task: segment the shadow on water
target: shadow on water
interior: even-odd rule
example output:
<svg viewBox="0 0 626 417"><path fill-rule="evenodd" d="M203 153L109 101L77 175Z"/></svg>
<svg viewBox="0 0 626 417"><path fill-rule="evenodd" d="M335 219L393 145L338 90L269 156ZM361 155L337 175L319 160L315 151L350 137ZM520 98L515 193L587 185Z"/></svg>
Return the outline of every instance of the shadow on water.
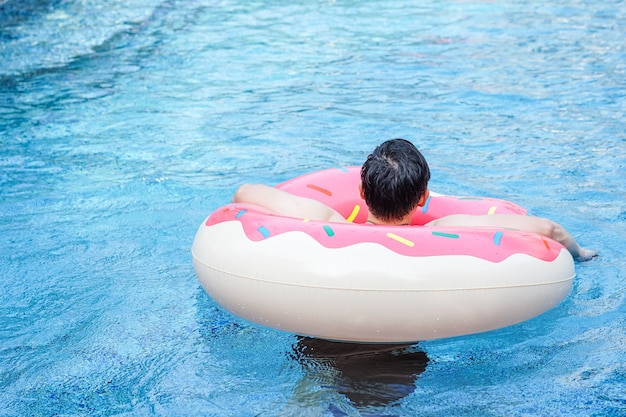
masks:
<svg viewBox="0 0 626 417"><path fill-rule="evenodd" d="M420 374L424 372L428 364L429 360L425 352L421 351L417 345L383 345L334 342L311 338L299 337L293 348L293 355L303 368L305 372L303 379L309 379L308 384L318 385L322 390L330 388L349 399L351 404L359 410L369 410L389 405L411 394L415 389L415 382ZM347 415L339 409L331 404L330 411L336 416ZM308 387L314 389L315 385Z"/></svg>

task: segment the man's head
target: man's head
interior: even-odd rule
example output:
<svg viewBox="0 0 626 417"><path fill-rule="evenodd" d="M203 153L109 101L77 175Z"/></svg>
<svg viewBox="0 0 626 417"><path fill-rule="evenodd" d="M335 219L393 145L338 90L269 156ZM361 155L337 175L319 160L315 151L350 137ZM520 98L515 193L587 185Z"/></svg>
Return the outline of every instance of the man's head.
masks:
<svg viewBox="0 0 626 417"><path fill-rule="evenodd" d="M361 169L362 194L371 213L378 219L388 222L394 222L404 218L416 208L419 203L423 204L426 195L430 172L429 167L424 157L412 143L403 139L392 139L381 144L370 154Z"/></svg>

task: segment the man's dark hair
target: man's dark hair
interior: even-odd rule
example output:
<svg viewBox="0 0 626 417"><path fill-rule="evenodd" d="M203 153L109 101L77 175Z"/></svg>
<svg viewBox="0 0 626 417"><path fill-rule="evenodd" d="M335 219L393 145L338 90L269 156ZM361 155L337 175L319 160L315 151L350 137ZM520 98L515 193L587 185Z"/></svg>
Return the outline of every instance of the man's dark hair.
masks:
<svg viewBox="0 0 626 417"><path fill-rule="evenodd" d="M378 218L384 221L393 221L401 219L411 212L427 189L430 173L429 167L424 157L412 143L404 139L391 139L378 146L367 158L361 169L361 178L363 191L366 203L371 213Z"/></svg>

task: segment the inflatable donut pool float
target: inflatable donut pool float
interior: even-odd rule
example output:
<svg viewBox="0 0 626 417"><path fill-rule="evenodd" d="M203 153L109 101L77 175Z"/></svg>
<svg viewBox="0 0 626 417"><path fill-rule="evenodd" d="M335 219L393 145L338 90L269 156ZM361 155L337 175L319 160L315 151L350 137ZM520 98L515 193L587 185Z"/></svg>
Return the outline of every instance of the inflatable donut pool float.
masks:
<svg viewBox="0 0 626 417"><path fill-rule="evenodd" d="M570 293L575 274L573 258L561 244L542 236L510 229L421 226L433 219L456 213L479 214L508 213L527 214L524 209L512 203L491 198L457 197L432 193L425 205L416 211L411 226L387 226L363 224L367 218L367 208L359 193L360 167L319 171L290 180L277 187L297 195L314 198L338 210L350 223L323 222L272 215L255 205L229 204L213 212L200 226L192 247L193 265L199 281L208 294L226 310L253 323L301 335L337 341L373 343L405 343L484 332L528 320L558 305Z"/></svg>

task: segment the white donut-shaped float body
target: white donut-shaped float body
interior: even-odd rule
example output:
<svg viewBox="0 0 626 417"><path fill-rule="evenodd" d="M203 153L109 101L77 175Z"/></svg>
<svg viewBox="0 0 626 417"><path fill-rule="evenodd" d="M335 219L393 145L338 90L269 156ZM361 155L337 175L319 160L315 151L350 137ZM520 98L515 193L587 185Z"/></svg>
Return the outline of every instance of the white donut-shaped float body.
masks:
<svg viewBox="0 0 626 417"><path fill-rule="evenodd" d="M226 310L249 321L265 326L307 336L338 341L377 343L403 343L463 335L497 329L530 319L558 305L570 293L575 273L573 259L568 251L557 242L535 234L506 229L420 226L433 219L452 214L527 213L523 208L506 201L487 198L459 197L432 194L423 208L417 210L410 226L366 225L367 209L359 194L359 166L316 172L287 181L277 187L295 194L316 199L338 210L350 223L311 221L268 214L260 207L242 204L229 204L213 212L198 229L192 248L193 262L197 277L208 294Z"/></svg>

